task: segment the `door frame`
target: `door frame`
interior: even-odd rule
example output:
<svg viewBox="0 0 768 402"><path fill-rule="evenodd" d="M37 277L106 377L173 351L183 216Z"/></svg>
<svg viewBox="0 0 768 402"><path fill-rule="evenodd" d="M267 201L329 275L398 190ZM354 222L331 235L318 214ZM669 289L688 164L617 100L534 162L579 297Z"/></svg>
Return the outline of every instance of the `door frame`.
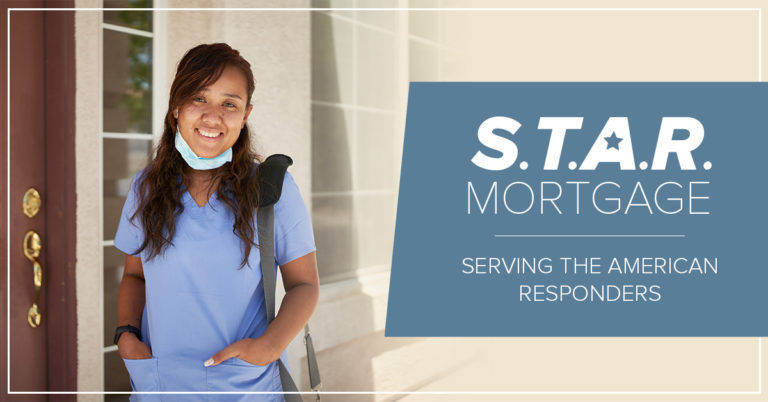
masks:
<svg viewBox="0 0 768 402"><path fill-rule="evenodd" d="M42 161L45 165L45 188L41 192L44 196L42 212L46 228L43 240L45 257L43 289L47 303L42 308L47 330L47 391L77 392L77 335L75 258L76 244L75 134L75 60L74 11L50 11L44 13L44 44L45 86L44 110L45 142ZM17 207L20 201L9 196L8 126L7 47L7 18L2 18L1 40L4 48L2 65L4 96L0 102L4 140L0 146L2 161L0 168L3 195L0 199L0 226L5 236L9 229L7 217L10 207ZM8 284L6 271L0 280L0 321L4 328L0 333L0 354L2 361L7 362L8 334L7 318ZM74 0L45 0L45 7L74 8ZM4 363L0 368L0 395L7 397L7 367ZM15 253L19 248L7 243L0 253L8 271L8 249ZM57 395L56 400L76 400L76 395ZM19 5L4 1L1 9L7 13L7 8ZM13 244L12 239L5 240Z"/></svg>
<svg viewBox="0 0 768 402"><path fill-rule="evenodd" d="M48 283L47 293L48 324L48 389L52 391L77 391L77 383L76 244L77 235L76 216L75 147L75 32L74 28L75 11L50 11L45 13L45 55L45 92L46 145L45 150L46 172L46 192L49 198L46 202L47 259L49 267L47 271ZM74 8L74 0L46 0L46 7Z"/></svg>

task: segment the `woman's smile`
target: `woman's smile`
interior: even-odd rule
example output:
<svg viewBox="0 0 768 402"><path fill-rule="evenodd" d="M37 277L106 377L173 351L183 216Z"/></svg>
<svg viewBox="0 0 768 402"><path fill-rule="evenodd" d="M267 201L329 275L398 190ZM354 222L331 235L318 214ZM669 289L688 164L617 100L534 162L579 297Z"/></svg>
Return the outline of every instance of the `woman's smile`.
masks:
<svg viewBox="0 0 768 402"><path fill-rule="evenodd" d="M216 141L221 138L223 133L220 131L212 130L210 129L196 128L195 131L203 140L208 141Z"/></svg>

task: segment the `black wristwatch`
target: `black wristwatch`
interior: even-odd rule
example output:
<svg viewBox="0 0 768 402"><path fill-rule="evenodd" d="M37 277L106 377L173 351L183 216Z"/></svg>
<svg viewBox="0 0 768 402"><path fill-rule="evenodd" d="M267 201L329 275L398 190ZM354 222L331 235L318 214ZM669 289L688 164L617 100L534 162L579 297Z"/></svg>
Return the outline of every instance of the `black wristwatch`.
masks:
<svg viewBox="0 0 768 402"><path fill-rule="evenodd" d="M120 337L123 333L128 332L134 333L140 342L141 340L141 333L139 329L130 325L124 325L126 326L121 326L117 327L115 334L114 340L114 344L117 345Z"/></svg>

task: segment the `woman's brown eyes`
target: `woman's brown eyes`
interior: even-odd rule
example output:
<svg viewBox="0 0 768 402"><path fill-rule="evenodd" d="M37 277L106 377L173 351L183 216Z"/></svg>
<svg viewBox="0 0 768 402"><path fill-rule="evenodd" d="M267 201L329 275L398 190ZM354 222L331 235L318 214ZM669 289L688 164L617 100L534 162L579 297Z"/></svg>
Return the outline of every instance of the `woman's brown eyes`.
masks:
<svg viewBox="0 0 768 402"><path fill-rule="evenodd" d="M230 102L226 102L222 105L228 108L236 108L236 106L234 103ZM205 98L201 97L195 97L192 99L196 102L203 103L205 102Z"/></svg>

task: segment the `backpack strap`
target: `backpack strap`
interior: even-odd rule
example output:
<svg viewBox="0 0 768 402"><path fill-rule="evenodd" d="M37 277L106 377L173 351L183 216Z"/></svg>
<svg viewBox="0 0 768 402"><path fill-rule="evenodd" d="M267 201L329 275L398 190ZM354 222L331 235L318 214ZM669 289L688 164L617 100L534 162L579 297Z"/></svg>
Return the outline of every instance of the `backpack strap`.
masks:
<svg viewBox="0 0 768 402"><path fill-rule="evenodd" d="M275 318L275 285L276 281L275 272L274 239L274 204L280 199L284 177L287 169L292 163L292 159L286 155L276 154L269 157L257 167L260 188L259 195L259 204L257 208L257 225L261 263L262 278L268 325ZM308 325L306 324L304 340L307 350L307 359L312 390L316 390L320 383L319 371ZM298 392L298 388L282 360L278 358L277 362L284 392ZM285 402L302 402L301 394L284 394ZM316 400L320 400L319 393Z"/></svg>
<svg viewBox="0 0 768 402"><path fill-rule="evenodd" d="M281 194L284 177L288 167L292 165L293 161L289 156L281 154L275 154L270 156L256 167L256 171L259 181L259 200L258 207L264 207L274 205L279 199Z"/></svg>

